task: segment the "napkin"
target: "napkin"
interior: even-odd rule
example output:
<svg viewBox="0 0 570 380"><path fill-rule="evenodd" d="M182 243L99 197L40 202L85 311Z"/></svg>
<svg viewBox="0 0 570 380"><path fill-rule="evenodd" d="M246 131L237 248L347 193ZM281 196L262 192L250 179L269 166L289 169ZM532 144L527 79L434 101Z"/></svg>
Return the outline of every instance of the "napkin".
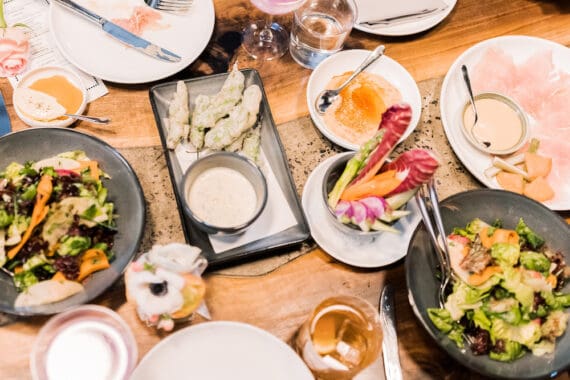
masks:
<svg viewBox="0 0 570 380"><path fill-rule="evenodd" d="M402 1L382 0L359 0L357 3L359 16L358 17L357 23L372 23L383 20L394 22L403 22L413 20L404 16L424 13L431 14L445 10L448 6L443 0L406 0ZM433 10L433 12L428 12Z"/></svg>

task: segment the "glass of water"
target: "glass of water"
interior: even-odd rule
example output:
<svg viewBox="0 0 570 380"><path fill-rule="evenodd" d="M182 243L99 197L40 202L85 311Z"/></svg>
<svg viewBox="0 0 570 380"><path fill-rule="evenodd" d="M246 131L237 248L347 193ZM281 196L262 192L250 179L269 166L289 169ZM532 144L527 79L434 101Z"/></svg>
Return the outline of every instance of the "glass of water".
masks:
<svg viewBox="0 0 570 380"><path fill-rule="evenodd" d="M357 15L357 8L354 0L307 0L302 6L295 10L290 42L290 54L296 62L307 68L313 69L323 60L341 49L355 22Z"/></svg>

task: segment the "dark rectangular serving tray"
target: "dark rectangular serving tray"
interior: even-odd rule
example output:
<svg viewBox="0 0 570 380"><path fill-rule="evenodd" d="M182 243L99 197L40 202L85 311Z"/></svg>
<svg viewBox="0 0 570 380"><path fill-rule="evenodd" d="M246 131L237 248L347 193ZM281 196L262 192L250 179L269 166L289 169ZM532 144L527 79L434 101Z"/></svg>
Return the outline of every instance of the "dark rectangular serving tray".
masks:
<svg viewBox="0 0 570 380"><path fill-rule="evenodd" d="M243 69L246 87L252 84L257 84L263 93L260 110L261 136L261 145L264 153L274 173L297 223L297 224L283 231L260 239L222 253L215 254L211 245L207 234L198 229L190 219L184 213L178 186L183 175L179 162L174 151L166 149L166 130L162 120L168 117L168 105L176 89L176 81L155 85L149 91L149 96L165 155L179 212L182 222L183 230L187 243L201 248L209 263L209 269L220 266L225 266L269 255L277 250L301 243L309 237L309 229L294 184L288 164L285 152L272 117L269 105L259 73L253 69ZM189 92L191 112L194 107L194 100L198 94L212 95L218 92L229 74L224 73L184 80Z"/></svg>

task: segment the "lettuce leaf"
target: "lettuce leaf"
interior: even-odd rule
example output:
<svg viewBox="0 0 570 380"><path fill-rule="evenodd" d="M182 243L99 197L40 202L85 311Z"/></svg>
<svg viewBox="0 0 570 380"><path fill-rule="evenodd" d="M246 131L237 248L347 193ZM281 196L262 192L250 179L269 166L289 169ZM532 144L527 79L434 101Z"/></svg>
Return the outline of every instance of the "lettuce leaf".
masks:
<svg viewBox="0 0 570 380"><path fill-rule="evenodd" d="M545 255L541 253L530 251L524 251L520 253L520 261L521 265L528 269L543 273L544 275L548 275L550 268L551 263L549 259Z"/></svg>
<svg viewBox="0 0 570 380"><path fill-rule="evenodd" d="M504 362L510 362L520 358L525 355L525 350L524 352L523 347L520 343L513 341L504 341L503 348L503 352L490 351L489 356L491 359Z"/></svg>
<svg viewBox="0 0 570 380"><path fill-rule="evenodd" d="M445 303L445 309L449 311L450 315L453 320L458 321L464 315L466 310L477 309L482 306L482 299L486 297L488 291L482 291L479 289L473 288L461 281L459 281L454 284L453 292L448 297Z"/></svg>
<svg viewBox="0 0 570 380"><path fill-rule="evenodd" d="M491 255L498 263L502 267L508 266L509 267L513 267L518 263L520 255L520 249L518 245L507 243L495 243L491 248Z"/></svg>
<svg viewBox="0 0 570 380"><path fill-rule="evenodd" d="M492 323L490 332L492 341L494 342L500 339L507 341L514 341L529 347L542 338L540 322L536 320L516 326L510 324L498 318L492 318Z"/></svg>
<svg viewBox="0 0 570 380"><path fill-rule="evenodd" d="M448 335L449 338L456 343L458 347L463 347L463 336L464 327L452 319L450 313L446 309L434 308L428 308L427 310L429 318L432 322L439 330Z"/></svg>
<svg viewBox="0 0 570 380"><path fill-rule="evenodd" d="M542 246L545 241L542 237L538 235L530 228L526 224L522 218L520 218L518 223L515 229L521 239L520 243L522 247L526 242L535 250Z"/></svg>

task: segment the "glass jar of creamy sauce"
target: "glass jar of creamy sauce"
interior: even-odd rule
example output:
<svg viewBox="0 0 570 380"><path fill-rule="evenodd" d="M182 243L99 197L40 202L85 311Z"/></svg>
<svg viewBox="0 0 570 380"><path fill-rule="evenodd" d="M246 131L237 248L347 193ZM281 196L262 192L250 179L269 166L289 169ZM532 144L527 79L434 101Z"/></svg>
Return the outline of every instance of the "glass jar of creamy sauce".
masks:
<svg viewBox="0 0 570 380"><path fill-rule="evenodd" d="M498 154L508 154L513 152L520 148L526 140L528 125L525 113L520 106L508 97L494 93L485 93L475 96L475 103L477 110L478 120L474 124L474 112L469 102L464 108L463 117L463 130L468 139L479 149L489 153Z"/></svg>

